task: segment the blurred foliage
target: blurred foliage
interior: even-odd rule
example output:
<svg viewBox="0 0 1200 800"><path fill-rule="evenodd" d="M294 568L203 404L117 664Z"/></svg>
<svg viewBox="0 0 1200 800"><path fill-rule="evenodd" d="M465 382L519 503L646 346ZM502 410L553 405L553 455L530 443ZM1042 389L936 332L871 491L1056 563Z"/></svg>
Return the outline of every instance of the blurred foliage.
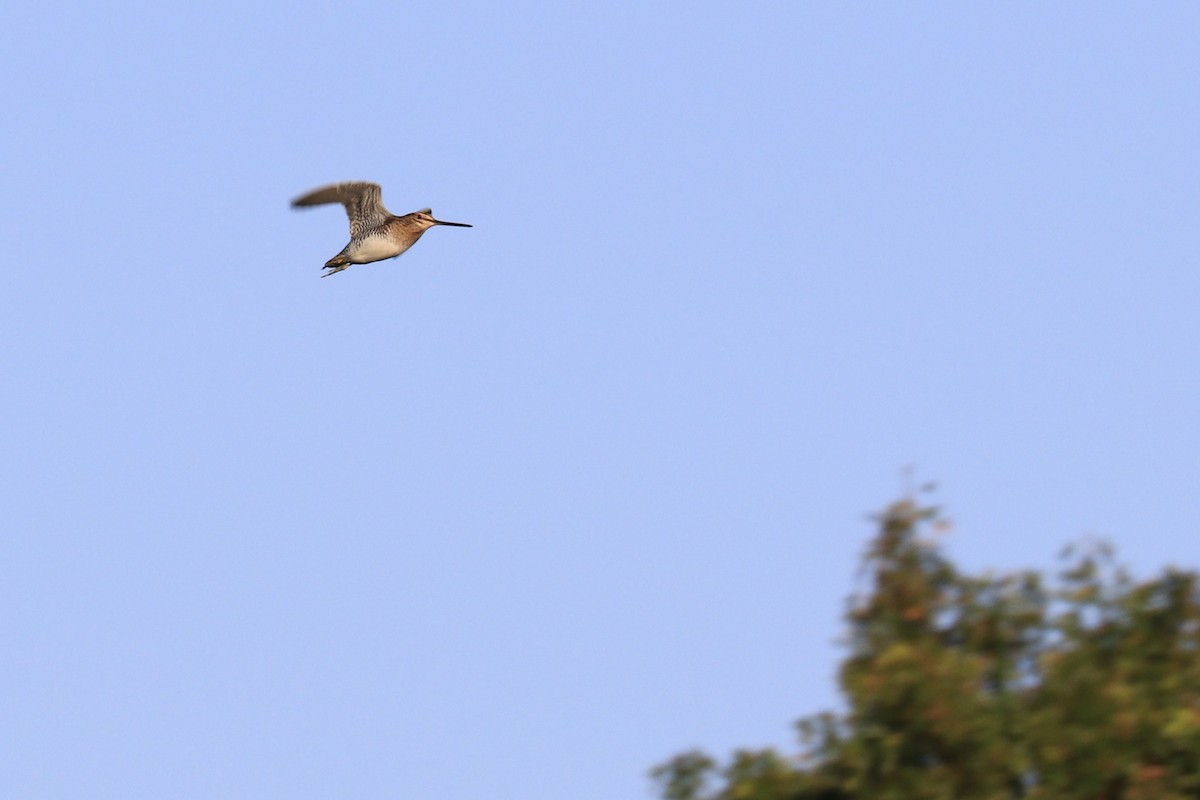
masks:
<svg viewBox="0 0 1200 800"><path fill-rule="evenodd" d="M1195 573L1168 569L1154 580L1138 583L1114 564L1112 550L1100 543L1063 552L1067 566L1052 586L1037 572L977 577L961 574L936 546L936 534L945 524L934 511L905 500L886 509L863 564L869 588L848 603L849 652L840 668L840 684L847 702L845 715L826 713L799 721L800 751L786 755L773 750L737 752L723 765L702 752L686 752L652 771L665 800L999 800L1013 797L1034 800L1170 800L1200 797L1200 601Z"/></svg>

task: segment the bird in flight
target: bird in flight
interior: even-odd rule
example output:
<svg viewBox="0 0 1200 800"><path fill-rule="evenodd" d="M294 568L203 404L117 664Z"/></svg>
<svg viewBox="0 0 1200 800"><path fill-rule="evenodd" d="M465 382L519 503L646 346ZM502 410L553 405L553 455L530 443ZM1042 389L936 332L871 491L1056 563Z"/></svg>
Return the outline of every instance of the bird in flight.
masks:
<svg viewBox="0 0 1200 800"><path fill-rule="evenodd" d="M439 221L432 216L431 209L426 208L403 216L392 215L382 204L380 184L368 182L351 181L338 183L316 189L293 200L291 206L297 208L339 203L344 206L350 222L350 242L322 268L329 270L321 276L326 277L346 269L353 264L363 264L397 257L408 249L431 227L440 225L462 227L473 227L465 223Z"/></svg>

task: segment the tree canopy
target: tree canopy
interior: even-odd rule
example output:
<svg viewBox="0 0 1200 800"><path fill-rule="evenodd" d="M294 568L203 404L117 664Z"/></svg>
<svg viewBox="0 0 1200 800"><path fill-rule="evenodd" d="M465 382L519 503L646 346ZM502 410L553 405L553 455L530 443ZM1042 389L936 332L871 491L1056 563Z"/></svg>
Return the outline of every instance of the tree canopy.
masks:
<svg viewBox="0 0 1200 800"><path fill-rule="evenodd" d="M1115 563L1111 549L1104 543L1067 549L1063 556L1067 567L1052 581L1033 571L996 576L963 574L941 551L933 534L943 523L937 512L905 499L886 509L863 561L868 586L847 604L848 652L840 667L840 685L848 706L843 714L825 713L799 720L800 746L796 754L765 750L735 752L724 764L698 750L679 755L652 771L665 800L1085 800L1200 798L1200 601L1196 572L1168 568L1152 580L1138 582Z"/></svg>

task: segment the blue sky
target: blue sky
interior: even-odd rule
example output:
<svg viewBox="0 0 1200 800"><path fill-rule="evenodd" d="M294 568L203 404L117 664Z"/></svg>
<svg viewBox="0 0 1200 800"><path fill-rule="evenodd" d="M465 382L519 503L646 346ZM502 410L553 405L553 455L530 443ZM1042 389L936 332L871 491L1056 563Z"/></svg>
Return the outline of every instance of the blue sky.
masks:
<svg viewBox="0 0 1200 800"><path fill-rule="evenodd" d="M951 4L449 3L17 4L0 9L4 245L10 259L0 303L0 428L2 749L1 794L18 798L521 797L530 799L648 797L647 769L684 748L789 745L791 720L834 705L839 617L876 510L899 495L910 464L956 523L946 546L969 569L1050 568L1061 545L1088 535L1108 536L1140 573L1169 562L1192 567L1200 518L1197 219L1200 208L1200 8L1190 3ZM404 257L319 280L321 266L348 238L341 209L289 210L297 193L340 179L377 180L393 213L425 208L476 227L434 229Z"/></svg>

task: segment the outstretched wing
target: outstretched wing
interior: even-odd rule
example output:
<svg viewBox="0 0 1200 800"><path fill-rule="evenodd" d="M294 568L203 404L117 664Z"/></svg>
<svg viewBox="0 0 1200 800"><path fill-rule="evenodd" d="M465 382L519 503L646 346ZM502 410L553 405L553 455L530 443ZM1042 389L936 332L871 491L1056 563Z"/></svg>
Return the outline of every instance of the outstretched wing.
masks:
<svg viewBox="0 0 1200 800"><path fill-rule="evenodd" d="M335 203L339 203L344 206L350 222L351 239L363 232L383 224L392 216L383 205L381 199L381 188L377 183L353 181L334 184L314 190L293 200L292 207L304 207Z"/></svg>

